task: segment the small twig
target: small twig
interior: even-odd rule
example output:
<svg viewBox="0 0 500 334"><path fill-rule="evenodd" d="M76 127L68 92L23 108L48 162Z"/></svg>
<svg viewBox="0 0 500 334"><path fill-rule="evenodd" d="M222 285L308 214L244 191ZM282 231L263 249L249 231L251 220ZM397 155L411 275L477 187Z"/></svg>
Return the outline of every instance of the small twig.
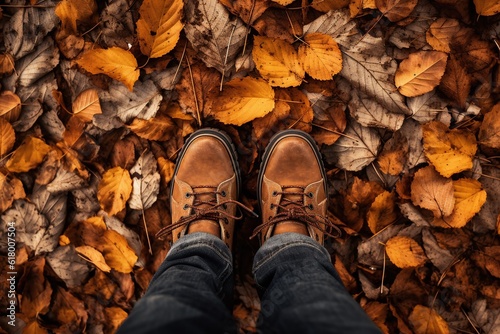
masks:
<svg viewBox="0 0 500 334"><path fill-rule="evenodd" d="M147 226L145 218L145 215L144 208L142 208L142 216L145 229L147 241L148 241L149 252L152 256L152 248L150 240Z"/></svg>
<svg viewBox="0 0 500 334"><path fill-rule="evenodd" d="M380 295L384 294L383 293L384 281L385 277L386 263L386 255L385 246L387 246L383 243L380 242L378 243L384 246L384 250L383 265L382 274L380 290Z"/></svg>
<svg viewBox="0 0 500 334"><path fill-rule="evenodd" d="M252 2L252 6L250 10L249 18L247 24L247 31L245 35L244 45L243 48L242 53L242 57L245 53L247 44L248 36L250 33L250 29L251 29L250 25L251 23L254 10L256 4L256 0L253 0Z"/></svg>
<svg viewBox="0 0 500 334"><path fill-rule="evenodd" d="M146 61L143 65L139 66L138 69L142 69L143 68L149 63L150 57L148 57Z"/></svg>
<svg viewBox="0 0 500 334"><path fill-rule="evenodd" d="M470 324L473 328L477 334L481 334L480 333L475 326L472 321L467 314L463 308L461 306L461 310L469 322Z"/></svg>
<svg viewBox="0 0 500 334"><path fill-rule="evenodd" d="M197 119L199 127L201 127L202 126L200 113L198 101L195 87L194 82L194 80L190 64L189 59L189 57L186 57L187 65L188 63L188 68L190 75L191 82L194 98L197 116Z"/></svg>
<svg viewBox="0 0 500 334"><path fill-rule="evenodd" d="M226 53L224 61L223 68L220 85L220 91L222 91L225 74L226 67L228 58L229 51L231 44L231 40L233 35L236 28L236 24L234 24L232 29L231 34L228 41L228 45L226 51ZM201 127L201 124L200 125Z"/></svg>
<svg viewBox="0 0 500 334"><path fill-rule="evenodd" d="M480 173L477 173L483 177L489 178L492 179L499 181L500 181L500 178L495 177L488 175Z"/></svg>
<svg viewBox="0 0 500 334"><path fill-rule="evenodd" d="M85 35L89 33L100 25L102 21L100 21L88 30L84 32L81 36L83 37Z"/></svg>
<svg viewBox="0 0 500 334"><path fill-rule="evenodd" d="M178 65L176 70L174 74L174 76L171 82L171 86L174 83L181 66L183 60L186 52L187 46L187 41L186 41L181 57L181 58Z"/></svg>

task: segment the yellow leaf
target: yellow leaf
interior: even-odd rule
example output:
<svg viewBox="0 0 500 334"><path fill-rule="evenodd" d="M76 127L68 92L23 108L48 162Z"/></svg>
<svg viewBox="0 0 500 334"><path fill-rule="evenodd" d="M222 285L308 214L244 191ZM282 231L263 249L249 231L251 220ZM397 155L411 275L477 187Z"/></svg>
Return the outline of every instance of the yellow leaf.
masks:
<svg viewBox="0 0 500 334"><path fill-rule="evenodd" d="M101 108L98 95L97 90L93 89L87 89L81 93L75 100L72 105L73 114L84 122L90 122L95 114L101 114Z"/></svg>
<svg viewBox="0 0 500 334"><path fill-rule="evenodd" d="M424 264L427 259L425 255L423 250L417 242L411 238L403 236L395 236L388 240L386 244L386 251L389 258L397 267L401 268L405 268L416 267Z"/></svg>
<svg viewBox="0 0 500 334"><path fill-rule="evenodd" d="M456 173L472 168L473 164L473 158L477 149L477 144L474 134L467 130L454 129L449 130L447 126L438 121L434 121L422 125L423 133L423 142L425 156L438 172L445 177L449 177Z"/></svg>
<svg viewBox="0 0 500 334"><path fill-rule="evenodd" d="M20 110L21 106L21 102L19 97L17 95L10 91L4 91L0 93L0 116L2 116L8 113L16 113Z"/></svg>
<svg viewBox="0 0 500 334"><path fill-rule="evenodd" d="M44 328L39 325L37 320L35 319L24 327L22 331L23 334L48 334L48 331Z"/></svg>
<svg viewBox="0 0 500 334"><path fill-rule="evenodd" d="M172 136L172 132L175 128L175 125L171 119L162 115L146 120L135 118L133 122L129 125L127 127L140 137L145 139L159 141L165 141Z"/></svg>
<svg viewBox="0 0 500 334"><path fill-rule="evenodd" d="M313 8L317 10L325 13L331 11L331 10L335 10L349 6L350 0L313 0L312 4L311 5Z"/></svg>
<svg viewBox="0 0 500 334"><path fill-rule="evenodd" d="M286 87L299 86L304 78L305 73L299 61L297 52L290 44L280 39L276 39L260 36L255 36L252 54L256 67L263 78L267 80L271 86Z"/></svg>
<svg viewBox="0 0 500 334"><path fill-rule="evenodd" d="M119 307L116 307L112 306L114 307L105 308L104 311L105 314L108 322L107 323L109 329L110 327L111 332L116 332L116 331L127 317L129 315L124 310Z"/></svg>
<svg viewBox="0 0 500 334"><path fill-rule="evenodd" d="M103 254L107 264L112 268L121 273L130 273L138 258L133 249L129 245L125 237L113 230L106 230L103 235L103 243L99 249Z"/></svg>
<svg viewBox="0 0 500 334"><path fill-rule="evenodd" d="M295 0L271 0L274 2L279 4L283 6L286 6L292 3Z"/></svg>
<svg viewBox="0 0 500 334"><path fill-rule="evenodd" d="M408 97L413 97L422 95L433 90L440 82L441 78L445 72L447 60L447 54L439 51L418 51L420 52L413 53L406 59L402 61L395 75L395 84L401 94Z"/></svg>
<svg viewBox="0 0 500 334"><path fill-rule="evenodd" d="M138 79L140 73L136 59L131 52L122 49L118 47L113 47L108 49L94 49L86 51L81 58L76 61L78 65L93 74L105 74L116 80L121 82L132 92L134 84Z"/></svg>
<svg viewBox="0 0 500 334"><path fill-rule="evenodd" d="M67 34L78 35L77 24L79 22L84 22L88 21L97 10L97 6L94 0L63 0L59 2L55 9L55 13L61 21L61 29Z"/></svg>
<svg viewBox="0 0 500 334"><path fill-rule="evenodd" d="M268 83L262 80L249 77L234 79L223 85L223 91L213 98L210 113L218 120L226 124L241 125L257 118L262 117L273 110L275 104L274 99L275 93Z"/></svg>
<svg viewBox="0 0 500 334"><path fill-rule="evenodd" d="M8 209L11 205L14 199L14 189L9 183L7 179L6 175L0 172L0 213L1 213Z"/></svg>
<svg viewBox="0 0 500 334"><path fill-rule="evenodd" d="M80 255L86 260L92 263L98 268L104 272L110 272L112 268L108 266L105 261L104 257L99 251L94 248L90 246L84 245L85 246L80 246L75 248L76 252Z"/></svg>
<svg viewBox="0 0 500 334"><path fill-rule="evenodd" d="M455 202L453 194L453 185L452 180L444 178L444 177L438 174L432 166L427 166L417 171L411 184L411 197L413 204L432 211L435 217L438 218L449 215L452 213Z"/></svg>
<svg viewBox="0 0 500 334"><path fill-rule="evenodd" d="M337 43L331 36L320 33L312 33L304 35L304 41L307 43L300 46L298 52L299 56L299 60L302 64L305 71L313 78L319 80L331 80L333 76L341 71L342 67L342 55Z"/></svg>
<svg viewBox="0 0 500 334"><path fill-rule="evenodd" d="M43 160L46 155L52 148L42 140L38 138L34 137L29 137L23 141L23 142L17 149L11 157L6 164L7 169L11 172L19 173L22 172L26 172L38 166Z"/></svg>
<svg viewBox="0 0 500 334"><path fill-rule="evenodd" d="M432 46L434 50L446 52L450 53L450 44L452 40L460 29L460 25L458 20L446 18L440 18L432 23L426 33L426 38L427 42Z"/></svg>
<svg viewBox="0 0 500 334"><path fill-rule="evenodd" d="M10 75L14 70L14 59L11 54L7 53L1 53L0 56L0 75Z"/></svg>
<svg viewBox="0 0 500 334"><path fill-rule="evenodd" d="M492 16L497 14L500 13L500 2L497 0L474 0L474 4L476 8L476 11L478 15L487 16Z"/></svg>
<svg viewBox="0 0 500 334"><path fill-rule="evenodd" d="M472 179L464 178L453 182L455 205L452 214L449 216L434 220L432 225L443 227L461 228L466 225L469 220L471 220L474 215L479 212L481 208L486 201L487 195L486 191L482 189L481 184L479 181Z"/></svg>
<svg viewBox="0 0 500 334"><path fill-rule="evenodd" d="M165 184L168 184L172 178L174 173L175 164L169 160L166 159L162 157L161 156L158 160L159 172Z"/></svg>
<svg viewBox="0 0 500 334"><path fill-rule="evenodd" d="M5 154L9 153L12 148L13 148L15 141L15 132L13 128L10 123L6 120L2 118L0 118L0 158L2 158Z"/></svg>
<svg viewBox="0 0 500 334"><path fill-rule="evenodd" d="M415 334L448 334L449 330L447 322L434 310L425 306L420 305L416 305L409 317L409 320L413 327Z"/></svg>
<svg viewBox="0 0 500 334"><path fill-rule="evenodd" d="M368 211L367 216L367 222L370 229L374 234L378 232L395 221L397 217L395 209L395 192L389 192L385 190L375 198L375 201L371 205Z"/></svg>
<svg viewBox="0 0 500 334"><path fill-rule="evenodd" d="M104 174L102 179L99 184L97 196L102 209L110 215L114 215L124 209L132 191L132 180L128 171L118 166L109 170Z"/></svg>
<svg viewBox="0 0 500 334"><path fill-rule="evenodd" d="M137 31L141 52L145 55L151 58L157 58L166 54L172 50L178 42L183 25L181 21L183 10L183 0L145 0L142 4L139 10L140 18L137 22Z"/></svg>
<svg viewBox="0 0 500 334"><path fill-rule="evenodd" d="M64 235L60 235L59 240L59 245L61 246L65 246L70 244L71 242L69 238L66 235L62 234Z"/></svg>

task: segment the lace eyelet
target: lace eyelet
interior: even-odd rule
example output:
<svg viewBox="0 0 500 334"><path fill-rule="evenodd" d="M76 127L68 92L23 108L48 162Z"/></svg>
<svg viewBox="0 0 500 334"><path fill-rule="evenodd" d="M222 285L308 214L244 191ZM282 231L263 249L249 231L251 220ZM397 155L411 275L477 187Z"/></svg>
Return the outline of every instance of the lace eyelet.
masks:
<svg viewBox="0 0 500 334"><path fill-rule="evenodd" d="M227 209L227 205L225 204L222 205L223 209Z"/></svg>
<svg viewBox="0 0 500 334"><path fill-rule="evenodd" d="M187 210L188 209L188 205L186 203L183 207L183 210Z"/></svg>
<svg viewBox="0 0 500 334"><path fill-rule="evenodd" d="M277 191L273 191L272 194L272 196L276 197L277 195Z"/></svg>
<svg viewBox="0 0 500 334"><path fill-rule="evenodd" d="M190 193L186 193L185 196L185 198L187 198L191 197L191 194Z"/></svg>
<svg viewBox="0 0 500 334"><path fill-rule="evenodd" d="M222 197L226 197L226 193L224 190L220 192L220 194Z"/></svg>
<svg viewBox="0 0 500 334"><path fill-rule="evenodd" d="M313 198L313 194L314 193L310 192L306 195L310 198Z"/></svg>
<svg viewBox="0 0 500 334"><path fill-rule="evenodd" d="M271 204L270 207L271 210L274 209L274 204Z"/></svg>
<svg viewBox="0 0 500 334"><path fill-rule="evenodd" d="M310 204L307 206L309 210L313 210L314 208L315 207L311 204Z"/></svg>

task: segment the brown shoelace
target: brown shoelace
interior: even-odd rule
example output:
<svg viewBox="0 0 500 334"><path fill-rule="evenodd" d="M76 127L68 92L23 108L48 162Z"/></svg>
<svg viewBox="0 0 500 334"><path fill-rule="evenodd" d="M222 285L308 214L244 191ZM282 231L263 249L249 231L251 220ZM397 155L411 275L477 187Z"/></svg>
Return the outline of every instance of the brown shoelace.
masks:
<svg viewBox="0 0 500 334"><path fill-rule="evenodd" d="M272 196L282 195L280 203L276 205L271 204L272 208L276 206L280 209L277 214L264 223L255 228L251 237L249 238L253 238L257 235L264 229L283 221L297 221L316 228L325 234L334 238L338 238L342 235L342 231L327 217L316 213L307 212L306 209L312 210L312 207L305 205L303 200L304 196L311 197L312 194L305 194L305 187L299 186L282 186L283 190L291 188L299 189L302 191L290 191L274 192ZM300 200L292 200L286 197L291 195L295 195L300 196ZM327 228L322 227L323 223Z"/></svg>
<svg viewBox="0 0 500 334"><path fill-rule="evenodd" d="M237 201L230 199L217 203L216 195L227 196L224 191L220 192L216 190L218 186L192 186L193 192L184 194L188 197L194 196L193 205L185 204L184 209L193 209L194 213L186 216L182 216L177 222L162 228L156 233L155 237L160 239L165 235L182 226L184 226L192 222L199 220L212 220L217 221L221 219L228 221L228 219L233 219L237 220L242 218L242 213L238 216L232 215L225 211L227 204L231 203L257 217L259 216L245 205ZM201 195L210 195L210 200L201 200L197 198ZM207 191L195 192L194 190L200 188L216 189L211 191ZM206 204L205 208L199 207Z"/></svg>

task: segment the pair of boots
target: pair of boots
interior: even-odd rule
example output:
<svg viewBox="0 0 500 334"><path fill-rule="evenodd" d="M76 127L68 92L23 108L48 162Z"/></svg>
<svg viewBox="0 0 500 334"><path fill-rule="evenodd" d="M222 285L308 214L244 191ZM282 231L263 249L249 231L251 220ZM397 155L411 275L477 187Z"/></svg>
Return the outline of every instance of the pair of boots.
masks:
<svg viewBox="0 0 500 334"><path fill-rule="evenodd" d="M274 135L264 153L258 178L258 200L261 211L262 223L254 231L253 236L260 234L262 244L273 235L292 232L308 235L323 246L325 234L336 236L340 235L340 230L327 217L328 196L326 176L319 151L314 141L307 133L296 130L287 130ZM187 233L202 232L213 234L221 238L231 250L232 249L235 220L242 218L235 215L238 207L251 211L238 201L241 180L236 151L229 137L223 132L213 129L201 129L192 134L186 142L178 157L171 185L170 202L172 224L162 229L157 234L158 238L172 232L173 243ZM336 231L332 235L329 229Z"/></svg>

